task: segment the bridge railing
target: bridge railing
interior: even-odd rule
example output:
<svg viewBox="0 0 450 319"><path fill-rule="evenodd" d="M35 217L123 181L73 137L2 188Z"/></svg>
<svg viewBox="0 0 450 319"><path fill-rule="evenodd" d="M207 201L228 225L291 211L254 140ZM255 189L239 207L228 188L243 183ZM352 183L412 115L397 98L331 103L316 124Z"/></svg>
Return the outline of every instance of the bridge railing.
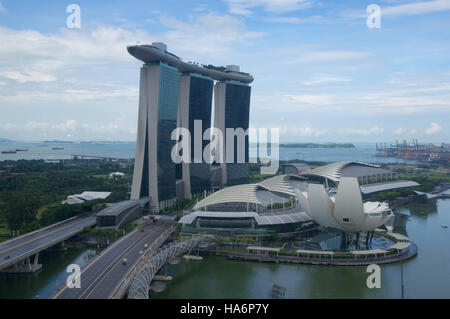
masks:
<svg viewBox="0 0 450 319"><path fill-rule="evenodd" d="M128 298L133 299L148 299L148 294L151 282L154 276L164 264L170 260L170 259L185 253L193 249L203 240L210 237L203 235L197 235L187 239L182 239L171 243L158 249L154 255L147 257L136 269L130 278L132 278L130 287L128 291Z"/></svg>

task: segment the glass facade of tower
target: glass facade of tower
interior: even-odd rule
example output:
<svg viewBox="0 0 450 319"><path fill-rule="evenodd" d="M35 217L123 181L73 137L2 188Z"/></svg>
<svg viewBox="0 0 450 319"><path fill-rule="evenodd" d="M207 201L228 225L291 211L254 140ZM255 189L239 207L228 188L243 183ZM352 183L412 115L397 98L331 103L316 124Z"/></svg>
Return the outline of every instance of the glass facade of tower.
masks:
<svg viewBox="0 0 450 319"><path fill-rule="evenodd" d="M251 87L245 84L231 82L227 82L226 86L225 109L225 128L235 128L233 129L241 128L245 131L249 128L249 117L250 101ZM245 138L245 163L238 163L238 151L237 146L238 144L237 137L234 138L234 163L227 163L227 184L230 185L245 183L249 182L248 170L249 168L249 156L248 152L249 144L248 134Z"/></svg>
<svg viewBox="0 0 450 319"><path fill-rule="evenodd" d="M202 127L202 137L206 130L210 128L211 124L211 113L213 89L213 80L207 77L201 76L202 75L191 74L189 98L189 130L191 134L191 158L190 171L191 193L195 195L211 188L211 178L210 165L207 163L194 163L194 127L195 121L201 121ZM209 142L209 141L202 139L202 152Z"/></svg>
<svg viewBox="0 0 450 319"><path fill-rule="evenodd" d="M158 152L157 156L158 196L158 201L169 200L176 197L176 168L171 156L171 151L176 142L171 139L171 133L176 128L177 122L178 100L180 78L180 74L177 69L162 63L161 64L159 89L158 112L158 125L157 148Z"/></svg>

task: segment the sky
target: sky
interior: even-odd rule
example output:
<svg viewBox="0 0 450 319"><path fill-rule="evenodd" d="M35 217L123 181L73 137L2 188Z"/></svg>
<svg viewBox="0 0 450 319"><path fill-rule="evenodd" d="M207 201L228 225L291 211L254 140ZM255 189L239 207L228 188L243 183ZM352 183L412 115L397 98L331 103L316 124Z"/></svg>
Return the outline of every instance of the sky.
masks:
<svg viewBox="0 0 450 319"><path fill-rule="evenodd" d="M170 51L188 61L219 65L235 64L254 76L251 97L250 126L257 128L280 128L280 142L391 142L415 138L422 142L450 142L450 0L373 0L369 1L283 0L179 0L78 1L46 0L35 1L0 0L0 137L23 141L57 139L78 141L95 140L136 141L139 71L142 63L127 53L126 46L138 43L165 42ZM73 11L66 11L71 3L80 7L80 28L71 28L67 21ZM366 8L373 3L380 8L380 28L374 26Z"/></svg>

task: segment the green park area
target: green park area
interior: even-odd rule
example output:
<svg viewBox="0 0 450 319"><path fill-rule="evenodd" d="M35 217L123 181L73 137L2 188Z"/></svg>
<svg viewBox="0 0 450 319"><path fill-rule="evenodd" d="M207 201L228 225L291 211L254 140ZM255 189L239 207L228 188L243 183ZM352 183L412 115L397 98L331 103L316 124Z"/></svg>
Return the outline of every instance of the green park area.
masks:
<svg viewBox="0 0 450 319"><path fill-rule="evenodd" d="M40 160L22 160L8 162L4 160L0 165L10 167L9 173L0 176L0 241L37 229L74 216L85 214L102 209L109 202L116 202L128 199L129 184L131 186L132 165L123 165L123 163L97 160L84 161L80 160L61 161L57 163L50 163ZM72 205L60 203L70 195L82 193L84 191L94 191L111 192L111 195L104 200L94 200ZM109 178L109 174L116 171L120 171L126 174L124 178Z"/></svg>

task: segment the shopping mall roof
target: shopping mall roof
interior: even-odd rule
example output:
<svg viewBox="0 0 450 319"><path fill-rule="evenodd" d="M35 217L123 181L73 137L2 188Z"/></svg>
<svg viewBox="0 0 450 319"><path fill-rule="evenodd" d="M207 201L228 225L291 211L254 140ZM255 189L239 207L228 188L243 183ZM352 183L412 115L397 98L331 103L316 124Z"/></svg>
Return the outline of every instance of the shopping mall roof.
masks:
<svg viewBox="0 0 450 319"><path fill-rule="evenodd" d="M251 203L260 204L260 202L256 196L256 190L259 186L256 184L245 184L241 185L238 185L226 187L208 196L204 199L198 202L194 207L194 209L198 209L216 204L220 204L232 202L236 202Z"/></svg>
<svg viewBox="0 0 450 319"><path fill-rule="evenodd" d="M257 224L261 226L266 225L271 225L286 224L312 221L312 218L304 212L287 213L269 214L259 214L255 212L224 212L202 211L195 211L182 217L179 222L183 224L192 224L196 217L223 218L254 218Z"/></svg>
<svg viewBox="0 0 450 319"><path fill-rule="evenodd" d="M218 204L233 203L251 203L266 206L267 203L271 203L269 197L273 197L273 203L277 202L281 195L288 197L295 196L294 188L289 183L290 178L304 180L300 177L295 175L278 175L256 184L245 184L226 187L212 194L200 201L194 206L194 210ZM258 196L258 191L265 192L265 198L263 199ZM267 193L272 192L273 194Z"/></svg>
<svg viewBox="0 0 450 319"><path fill-rule="evenodd" d="M295 196L295 193L293 189L290 185L288 181L288 179L296 175L278 175L271 178L266 179L258 184L262 186L273 192L281 193L292 196Z"/></svg>
<svg viewBox="0 0 450 319"><path fill-rule="evenodd" d="M393 174L393 172L385 169L383 169L376 165L365 163L359 162L345 161L337 162L323 166L318 167L307 172L300 174L306 176L319 176L327 178L334 181L339 182L342 177L354 177L359 178L359 177L379 175Z"/></svg>
<svg viewBox="0 0 450 319"><path fill-rule="evenodd" d="M421 185L413 181L394 181L392 182L386 182L373 184L361 185L360 188L362 193L364 194L368 194L396 189L412 187L418 186Z"/></svg>

